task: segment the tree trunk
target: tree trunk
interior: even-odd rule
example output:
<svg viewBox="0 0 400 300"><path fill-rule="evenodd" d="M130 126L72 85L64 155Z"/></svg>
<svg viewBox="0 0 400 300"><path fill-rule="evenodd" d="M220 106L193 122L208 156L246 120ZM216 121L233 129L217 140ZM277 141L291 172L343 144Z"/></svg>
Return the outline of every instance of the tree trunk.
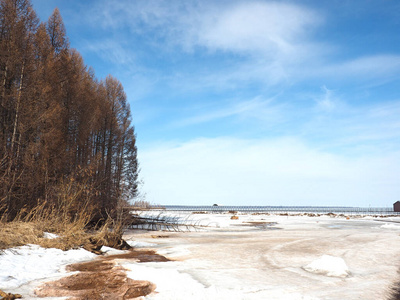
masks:
<svg viewBox="0 0 400 300"><path fill-rule="evenodd" d="M17 172L14 167L15 161L19 155L19 151L20 147L18 146L17 152L14 156L14 149L16 142L17 131L20 108L21 97L22 91L22 87L24 75L25 61L22 66L21 71L20 82L17 95L17 100L15 112L14 126L13 131L11 142L11 146L9 158L9 163L7 173L6 173L9 180L6 198L6 203L7 209L11 209L11 195L17 178L16 173ZM20 143L20 136L19 141Z"/></svg>
<svg viewBox="0 0 400 300"><path fill-rule="evenodd" d="M24 75L25 61L22 66L20 80L20 82L18 90L16 107L14 123L13 133L11 141L11 155L13 156L14 147L15 143L15 139L17 131L19 115L20 106L22 91L22 87Z"/></svg>

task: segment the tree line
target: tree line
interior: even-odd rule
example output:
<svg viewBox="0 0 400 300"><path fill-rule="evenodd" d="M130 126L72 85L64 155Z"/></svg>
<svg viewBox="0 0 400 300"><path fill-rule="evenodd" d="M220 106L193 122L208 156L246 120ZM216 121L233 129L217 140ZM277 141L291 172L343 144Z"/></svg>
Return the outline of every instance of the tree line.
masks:
<svg viewBox="0 0 400 300"><path fill-rule="evenodd" d="M121 83L110 75L105 80L98 80L95 76L94 71L86 66L79 52L75 49L70 48L63 20L57 7L46 22L40 22L29 0L0 0L0 216L5 213L12 216L22 209L28 210L43 202L55 206L59 205L61 198L73 195L74 199L92 206L103 212L114 209L120 200L135 197L137 193L138 173L136 138L129 105Z"/></svg>

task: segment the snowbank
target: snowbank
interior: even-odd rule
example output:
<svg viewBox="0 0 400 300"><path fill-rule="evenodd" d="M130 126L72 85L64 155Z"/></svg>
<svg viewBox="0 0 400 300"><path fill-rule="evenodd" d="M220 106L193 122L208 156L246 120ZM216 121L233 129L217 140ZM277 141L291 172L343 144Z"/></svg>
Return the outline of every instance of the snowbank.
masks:
<svg viewBox="0 0 400 300"><path fill-rule="evenodd" d="M330 256L331 255L323 255L322 257L312 262L303 268L306 270L306 271L333 277L347 277L350 273L348 268L346 264L342 258Z"/></svg>

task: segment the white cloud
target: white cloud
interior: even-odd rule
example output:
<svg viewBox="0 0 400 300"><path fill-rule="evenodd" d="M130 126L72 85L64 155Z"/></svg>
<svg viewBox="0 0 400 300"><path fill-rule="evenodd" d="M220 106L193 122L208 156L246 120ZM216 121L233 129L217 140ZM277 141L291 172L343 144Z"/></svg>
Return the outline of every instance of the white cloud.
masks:
<svg viewBox="0 0 400 300"><path fill-rule="evenodd" d="M207 16L201 19L200 26L192 35L197 37L197 43L212 49L219 49L227 51L242 52L246 52L251 53L256 52L268 57L277 55L284 56L296 54L297 57L300 49L305 47L310 29L318 24L321 19L317 14L310 10L297 5L274 2L243 2L230 6L219 7Z"/></svg>
<svg viewBox="0 0 400 300"><path fill-rule="evenodd" d="M205 47L211 50L219 50L235 52L258 53L268 57L279 55L299 56L307 46L310 33L314 27L321 23L322 19L317 13L310 9L294 4L260 1L225 1L221 2L175 1L115 1L110 5L100 4L94 9L97 13L91 16L93 22L102 24L104 28L118 28L129 27L132 32L140 34L151 30L155 37L163 37L162 43L178 44L185 49L192 49L197 46Z"/></svg>
<svg viewBox="0 0 400 300"><path fill-rule="evenodd" d="M340 51L346 51L346 45L330 45L316 39L315 33L324 29L323 25L329 22L322 11L308 6L274 1L163 1L154 0L142 1L96 1L96 6L88 14L88 20L95 26L101 25L103 29L122 33L128 28L131 35L140 36L140 42L146 46L158 48L158 53L177 53L177 55L199 53L209 58L216 54L231 54L237 57L229 67L208 65L206 74L198 70L184 75L187 84L207 88L227 88L254 81L271 85L301 81L306 79L345 80L351 79L360 82L367 80L376 80L377 84L398 78L400 71L400 57L389 53L355 57L347 60L333 60L330 54L338 55ZM118 58L121 51L116 43L116 49L111 56ZM177 82L178 87L181 79L172 75L168 80ZM127 58L122 55L121 65ZM126 32L126 39L130 38Z"/></svg>
<svg viewBox="0 0 400 300"><path fill-rule="evenodd" d="M393 153L384 155L352 158L317 151L310 148L298 140L290 138L271 140L249 140L226 138L198 139L178 145L161 145L148 150L141 149L140 159L148 200L154 203L165 204L198 204L209 205L216 203L231 205L295 205L300 203L305 205L389 206L397 199L400 189L397 181L400 175L400 154Z"/></svg>

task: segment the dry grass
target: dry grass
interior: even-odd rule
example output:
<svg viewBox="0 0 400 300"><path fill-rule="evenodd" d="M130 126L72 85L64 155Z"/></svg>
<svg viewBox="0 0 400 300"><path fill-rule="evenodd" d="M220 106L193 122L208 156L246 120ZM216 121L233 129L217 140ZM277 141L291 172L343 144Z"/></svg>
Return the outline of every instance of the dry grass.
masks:
<svg viewBox="0 0 400 300"><path fill-rule="evenodd" d="M50 205L45 202L40 203L34 208L30 210L22 209L16 217L10 222L5 221L9 219L3 215L0 219L0 249L4 249L29 244L36 244L48 248L58 248L64 250L73 249L94 241L99 244L104 245L110 245L110 240L115 241L121 241L124 227L122 216L112 218L110 214L100 227L95 230L89 230L88 225L93 219L96 209L86 197L81 197L85 192L86 187L77 184L72 180L63 184L60 188L59 196L56 204ZM46 232L56 234L58 238L51 239L45 238L44 233ZM111 214L115 217L119 214Z"/></svg>
<svg viewBox="0 0 400 300"><path fill-rule="evenodd" d="M130 205L131 207L145 209L149 209L153 206L148 201L144 200L137 200L131 205Z"/></svg>
<svg viewBox="0 0 400 300"><path fill-rule="evenodd" d="M0 222L0 249L5 249L30 244L36 244L46 248L57 248L62 250L66 250L78 248L86 244L94 241L98 244L103 245L119 245L123 234L123 225L114 220L109 219L97 230L90 230L86 228L88 221L86 218L71 221L61 220L49 217L50 218L42 218L15 220L11 222ZM44 234L46 232L55 233L59 237L52 239L46 238Z"/></svg>
<svg viewBox="0 0 400 300"><path fill-rule="evenodd" d="M67 250L72 248L76 248L88 241L89 235L85 229L87 223L84 219L76 220L69 220L63 219L56 215L56 212L48 209L43 209L39 214L29 214L22 218L19 217L10 222L1 222L0 241L0 249L4 249L29 244L35 244L48 248L52 247ZM59 236L58 238L52 239L45 238L44 233L47 232L53 233ZM34 212L39 212L40 209L36 208ZM49 213L46 216L45 212Z"/></svg>
<svg viewBox="0 0 400 300"><path fill-rule="evenodd" d="M6 249L12 247L19 246L27 244L36 244L41 237L43 237L43 232L37 229L34 224L22 222L16 222L4 223L0 223L1 228L0 235L0 249Z"/></svg>

